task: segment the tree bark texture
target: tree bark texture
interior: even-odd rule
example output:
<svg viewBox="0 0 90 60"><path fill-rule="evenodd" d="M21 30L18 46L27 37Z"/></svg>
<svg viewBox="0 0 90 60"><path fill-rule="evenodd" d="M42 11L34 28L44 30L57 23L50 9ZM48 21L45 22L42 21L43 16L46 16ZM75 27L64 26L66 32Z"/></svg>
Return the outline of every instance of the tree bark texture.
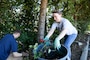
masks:
<svg viewBox="0 0 90 60"><path fill-rule="evenodd" d="M39 23L38 36L38 38L39 40L44 38L45 25L45 20L46 14L47 2L49 0L41 0L40 12Z"/></svg>

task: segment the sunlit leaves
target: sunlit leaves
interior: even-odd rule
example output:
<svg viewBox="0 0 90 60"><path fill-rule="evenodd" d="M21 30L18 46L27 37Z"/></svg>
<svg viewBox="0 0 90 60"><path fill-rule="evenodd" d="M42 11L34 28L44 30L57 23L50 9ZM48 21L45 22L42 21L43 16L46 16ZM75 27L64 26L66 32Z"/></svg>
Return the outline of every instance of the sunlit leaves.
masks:
<svg viewBox="0 0 90 60"><path fill-rule="evenodd" d="M36 36L38 31L38 24L40 12L40 0L1 0L0 3L0 34L1 32L0 36L2 36L2 34L4 34L8 32L12 32L13 30L18 29L22 30L23 33L23 35L24 33L23 38L21 38L22 42L23 40L26 41L32 41L32 43L34 39L36 40L34 41L38 40L34 38L38 37ZM88 27L89 29L88 25L90 22L90 2L89 0L85 1L87 0L48 0L47 13L46 19L47 21L46 20L47 24L46 23L47 27L46 25L47 29L49 26L49 29L53 21L52 15L52 11L55 9L59 9L64 8L63 16L71 21L76 27L76 24L79 31L83 31L87 29ZM25 39L24 37L25 36Z"/></svg>

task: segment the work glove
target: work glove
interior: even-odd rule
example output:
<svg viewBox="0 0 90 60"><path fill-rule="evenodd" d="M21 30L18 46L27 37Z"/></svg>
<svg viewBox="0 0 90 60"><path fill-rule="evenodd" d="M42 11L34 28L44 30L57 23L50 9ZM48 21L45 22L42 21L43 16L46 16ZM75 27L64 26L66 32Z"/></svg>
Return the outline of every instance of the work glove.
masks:
<svg viewBox="0 0 90 60"><path fill-rule="evenodd" d="M40 43L36 49L36 52L38 52L45 46L43 45L49 46L51 44L49 38L47 36L43 39L38 40L42 43L41 44Z"/></svg>
<svg viewBox="0 0 90 60"><path fill-rule="evenodd" d="M22 52L22 56L23 56L26 57L24 56L29 56L29 54L25 52Z"/></svg>
<svg viewBox="0 0 90 60"><path fill-rule="evenodd" d="M49 41L49 37L46 36L44 39L40 39L39 42L41 42L41 43Z"/></svg>
<svg viewBox="0 0 90 60"><path fill-rule="evenodd" d="M54 48L58 50L62 47L61 46L60 41L57 37L54 42Z"/></svg>
<svg viewBox="0 0 90 60"><path fill-rule="evenodd" d="M44 40L44 42L47 46L51 44L50 43L49 37L46 36L43 40Z"/></svg>
<svg viewBox="0 0 90 60"><path fill-rule="evenodd" d="M43 39L45 42L49 40L49 36L48 38L47 36Z"/></svg>

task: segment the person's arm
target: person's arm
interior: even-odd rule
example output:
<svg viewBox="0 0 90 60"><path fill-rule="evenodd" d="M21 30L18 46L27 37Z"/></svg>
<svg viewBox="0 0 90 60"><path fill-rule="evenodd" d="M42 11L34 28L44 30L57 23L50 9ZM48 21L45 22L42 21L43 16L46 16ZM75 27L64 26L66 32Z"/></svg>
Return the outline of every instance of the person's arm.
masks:
<svg viewBox="0 0 90 60"><path fill-rule="evenodd" d="M60 46L61 48L60 40L66 35L67 29L66 29L62 30L62 31L56 39L55 38L54 44L54 48L58 50L59 50Z"/></svg>
<svg viewBox="0 0 90 60"><path fill-rule="evenodd" d="M56 39L59 40L60 40L66 35L67 31L67 29L63 29Z"/></svg>
<svg viewBox="0 0 90 60"><path fill-rule="evenodd" d="M63 29L59 35L58 35L57 39L60 40L64 37L70 28L71 26L69 25L71 25L69 21L67 20L65 20L63 24L63 28L61 29Z"/></svg>
<svg viewBox="0 0 90 60"><path fill-rule="evenodd" d="M14 52L12 53L14 57L18 57L25 56L29 56L29 54L25 52L20 53L16 52Z"/></svg>
<svg viewBox="0 0 90 60"><path fill-rule="evenodd" d="M53 23L51 29L50 30L43 40L46 41L48 41L51 36L54 32L57 26L57 23Z"/></svg>
<svg viewBox="0 0 90 60"><path fill-rule="evenodd" d="M14 52L12 53L14 57L21 57L22 55L22 53Z"/></svg>
<svg viewBox="0 0 90 60"><path fill-rule="evenodd" d="M57 24L58 23L53 23L51 29L50 30L46 36L46 37L50 38L51 36L54 32L56 28Z"/></svg>
<svg viewBox="0 0 90 60"><path fill-rule="evenodd" d="M50 38L50 36L54 33L55 29L54 27L53 29L51 28L47 35L48 38Z"/></svg>

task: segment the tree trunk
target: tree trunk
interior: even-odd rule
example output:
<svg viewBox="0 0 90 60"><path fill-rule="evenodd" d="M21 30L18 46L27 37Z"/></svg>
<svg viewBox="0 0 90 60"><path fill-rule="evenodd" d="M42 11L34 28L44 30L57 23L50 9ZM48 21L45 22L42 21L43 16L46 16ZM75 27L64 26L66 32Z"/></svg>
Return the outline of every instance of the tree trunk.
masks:
<svg viewBox="0 0 90 60"><path fill-rule="evenodd" d="M38 40L45 38L44 37L45 25L45 18L46 14L47 2L49 0L41 0L41 1L40 14L39 23L38 36Z"/></svg>

